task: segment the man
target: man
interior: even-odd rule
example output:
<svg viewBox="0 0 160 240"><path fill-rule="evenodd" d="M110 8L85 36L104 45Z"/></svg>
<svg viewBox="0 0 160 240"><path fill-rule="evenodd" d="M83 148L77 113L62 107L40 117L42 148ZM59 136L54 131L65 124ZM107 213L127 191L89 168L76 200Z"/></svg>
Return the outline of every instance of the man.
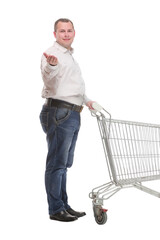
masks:
<svg viewBox="0 0 160 240"><path fill-rule="evenodd" d="M43 54L41 62L41 69L44 86L42 92L42 97L47 99L40 114L40 119L42 127L47 136L48 148L48 152L46 164L45 179L45 183L48 201L50 219L67 222L76 220L80 217L86 215L85 212L78 212L74 210L69 206L66 188L67 168L71 167L73 162L74 152L79 129L80 127L80 113L82 110L82 105L85 104L92 110L92 101L89 100L85 94L85 87L78 64L72 56L73 50L71 46L75 36L75 32L73 24L69 19L60 19L55 22L54 30L54 34L56 41L52 47L51 47Z"/></svg>

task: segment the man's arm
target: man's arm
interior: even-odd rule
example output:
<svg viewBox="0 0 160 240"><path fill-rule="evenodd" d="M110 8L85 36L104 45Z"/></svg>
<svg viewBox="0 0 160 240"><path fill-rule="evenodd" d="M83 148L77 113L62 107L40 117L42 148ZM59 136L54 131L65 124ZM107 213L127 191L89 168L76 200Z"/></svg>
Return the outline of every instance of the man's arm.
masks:
<svg viewBox="0 0 160 240"><path fill-rule="evenodd" d="M90 100L86 95L85 93L84 95L84 103L88 108L93 110L93 109L92 105L94 101Z"/></svg>
<svg viewBox="0 0 160 240"><path fill-rule="evenodd" d="M43 80L45 83L49 83L51 81L53 82L54 81L54 77L58 74L59 68L58 60L57 57L56 57L52 55L46 54L48 53L43 53L41 60L41 71Z"/></svg>

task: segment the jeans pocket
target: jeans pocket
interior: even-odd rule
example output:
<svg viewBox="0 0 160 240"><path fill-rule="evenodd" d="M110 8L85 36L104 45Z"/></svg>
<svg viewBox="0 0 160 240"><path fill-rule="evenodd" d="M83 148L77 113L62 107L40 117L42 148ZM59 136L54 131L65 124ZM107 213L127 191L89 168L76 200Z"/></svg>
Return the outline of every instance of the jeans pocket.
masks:
<svg viewBox="0 0 160 240"><path fill-rule="evenodd" d="M40 120L42 128L45 133L47 133L48 129L48 116L49 112L44 112L43 110L40 114Z"/></svg>
<svg viewBox="0 0 160 240"><path fill-rule="evenodd" d="M55 112L55 114L54 118L57 124L58 123L59 124L63 122L69 118L71 111L69 109L65 108L57 108Z"/></svg>

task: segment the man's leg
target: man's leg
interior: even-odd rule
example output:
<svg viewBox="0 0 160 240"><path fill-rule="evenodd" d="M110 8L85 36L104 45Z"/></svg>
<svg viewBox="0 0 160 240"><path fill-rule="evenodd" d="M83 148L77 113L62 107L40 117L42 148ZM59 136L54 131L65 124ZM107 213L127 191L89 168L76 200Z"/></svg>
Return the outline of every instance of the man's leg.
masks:
<svg viewBox="0 0 160 240"><path fill-rule="evenodd" d="M45 182L48 201L49 207L49 213L55 220L54 215L66 210L64 202L64 197L63 193L65 192L66 196L65 197L65 201L67 201L66 184L66 179L67 163L68 159L69 151L71 147L74 135L74 133L79 126L79 114L66 109L46 108L46 110L44 106L43 115L43 119L41 119L43 123L43 127L47 125L46 134L47 132L48 152L46 164ZM46 121L44 125L44 119ZM63 213L63 218L65 217ZM71 220L76 220L74 219L72 218Z"/></svg>

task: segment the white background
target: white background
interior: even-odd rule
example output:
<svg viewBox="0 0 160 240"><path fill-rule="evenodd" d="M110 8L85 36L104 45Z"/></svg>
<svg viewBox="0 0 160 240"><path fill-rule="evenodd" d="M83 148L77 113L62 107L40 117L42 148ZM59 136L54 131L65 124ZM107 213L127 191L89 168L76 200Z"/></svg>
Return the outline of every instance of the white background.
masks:
<svg viewBox="0 0 160 240"><path fill-rule="evenodd" d="M96 119L91 116L86 107L82 114L82 125L76 149L74 165L68 172L68 184L69 202L75 210L85 210L88 215L72 223L63 223L49 220L48 216L46 196L44 186L44 173L47 148L45 138L39 122L39 115L43 102L41 98L42 82L40 71L40 59L43 51L52 45L54 40L53 33L53 27L54 21L61 17L70 18L74 23L76 31L76 37L74 42L75 56L81 67L86 84L88 97L100 103L111 113L113 118L126 120L156 123L160 123L159 99L160 61L160 2L155 0L83 0L79 1L71 0L53 0L37 1L8 0L1 2L0 11L0 27L1 35L0 40L1 92L0 96L1 112L1 143L0 190L1 198L0 211L2 239L54 239L56 235L61 239L100 239L104 238L111 239L153 239L159 237L160 200L136 189L125 189L103 203L108 210L108 222L101 227L95 223L92 210L92 202L88 195L92 188L109 181L108 173ZM160 191L159 180L150 184Z"/></svg>

